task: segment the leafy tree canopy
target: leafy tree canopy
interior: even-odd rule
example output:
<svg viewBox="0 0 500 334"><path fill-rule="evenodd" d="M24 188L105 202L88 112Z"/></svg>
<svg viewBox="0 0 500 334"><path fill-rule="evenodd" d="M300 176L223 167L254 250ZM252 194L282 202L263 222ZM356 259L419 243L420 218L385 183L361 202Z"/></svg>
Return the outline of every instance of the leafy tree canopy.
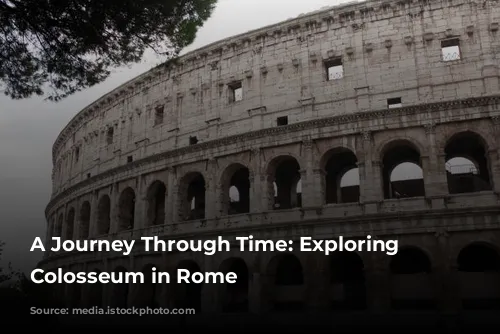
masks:
<svg viewBox="0 0 500 334"><path fill-rule="evenodd" d="M49 100L58 101L76 92L102 82L109 76L112 68L140 61L146 49L150 48L169 59L177 56L182 49L193 42L198 29L210 16L218 0L0 0L0 86L6 95L14 99L21 99L37 95L46 95Z"/></svg>

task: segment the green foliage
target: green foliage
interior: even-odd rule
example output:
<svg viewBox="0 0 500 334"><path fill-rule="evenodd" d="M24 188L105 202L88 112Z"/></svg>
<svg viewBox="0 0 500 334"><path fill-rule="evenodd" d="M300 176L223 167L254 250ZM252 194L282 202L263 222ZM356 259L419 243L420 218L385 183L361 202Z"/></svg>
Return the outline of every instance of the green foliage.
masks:
<svg viewBox="0 0 500 334"><path fill-rule="evenodd" d="M37 95L44 95L46 90L50 90L47 100L57 101L85 88L98 84L108 77L112 68L140 61L146 49L151 48L167 59L175 58L183 48L192 43L198 30L211 15L217 0L20 0L0 0L0 78L5 94L14 99L21 99Z"/></svg>

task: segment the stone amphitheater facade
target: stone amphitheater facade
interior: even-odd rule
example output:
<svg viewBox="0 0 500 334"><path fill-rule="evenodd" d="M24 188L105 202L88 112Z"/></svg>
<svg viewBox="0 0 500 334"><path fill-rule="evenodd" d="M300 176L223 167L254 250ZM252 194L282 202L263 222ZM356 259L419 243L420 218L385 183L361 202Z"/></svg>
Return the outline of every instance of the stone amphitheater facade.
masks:
<svg viewBox="0 0 500 334"><path fill-rule="evenodd" d="M220 235L229 238L251 234L257 239L295 239L306 235L316 239L363 238L367 235L383 240L398 239L400 248L396 257L378 253L339 253L329 256L316 253L224 252L209 257L199 253L146 253L139 246L130 257L111 253L47 253L39 265L46 270L91 271L140 271L152 267L171 272L180 267L204 271L237 271L239 283L232 287L216 285L163 286L65 286L61 292L72 305L130 305L193 306L203 314L237 311L261 314L275 310L310 309L332 311L344 309L378 313L414 310L454 314L473 309L494 309L500 301L500 201L500 87L499 83L500 7L497 1L445 0L405 0L387 2L369 1L328 8L214 43L154 69L113 90L77 114L62 131L53 147L53 195L46 209L47 238L58 236L68 239L138 239L143 236L158 236L165 239L210 239ZM419 178L394 180L390 176L400 164L418 166ZM459 157L472 163L467 168L449 168L449 162ZM341 182L346 174L355 175L348 186Z"/></svg>

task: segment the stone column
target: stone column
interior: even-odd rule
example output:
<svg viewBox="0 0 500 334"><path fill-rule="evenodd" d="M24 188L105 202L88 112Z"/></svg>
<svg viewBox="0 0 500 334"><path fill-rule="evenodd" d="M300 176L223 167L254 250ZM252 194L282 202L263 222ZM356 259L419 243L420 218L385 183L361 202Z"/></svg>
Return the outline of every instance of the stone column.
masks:
<svg viewBox="0 0 500 334"><path fill-rule="evenodd" d="M302 187L302 206L305 208L314 208L321 207L323 203L321 182L320 173L314 164L315 160L313 154L313 142L311 138L306 138L302 143L304 162L305 160L306 165L302 167L301 173Z"/></svg>
<svg viewBox="0 0 500 334"><path fill-rule="evenodd" d="M318 256L312 252L315 256L310 257L308 265L309 269L306 271L305 284L306 282L308 301L307 299L308 308L312 311L320 311L328 309L330 296L329 292L328 257L324 256Z"/></svg>
<svg viewBox="0 0 500 334"><path fill-rule="evenodd" d="M425 194L427 198L431 199L432 207L435 208L444 208L444 198L448 192L447 177L446 175L445 158L444 152L440 152L436 146L435 131L435 123L429 123L424 126L427 139L428 155L424 155L421 157L421 161L423 172L425 190Z"/></svg>
<svg viewBox="0 0 500 334"><path fill-rule="evenodd" d="M110 229L109 233L112 234L117 232L118 231L119 217L119 201L120 193L118 187L118 183L117 185L116 183L112 185L112 189L110 192Z"/></svg>
<svg viewBox="0 0 500 334"><path fill-rule="evenodd" d="M443 230L441 230L436 233L436 237L438 253L436 257L437 262L436 271L436 295L440 311L444 314L457 314L461 307L460 290L458 279L458 274L455 262L450 256L449 247L449 236L447 232Z"/></svg>
<svg viewBox="0 0 500 334"><path fill-rule="evenodd" d="M137 182L136 197L134 215L134 230L145 228L148 226L147 215L147 185L145 188L143 182L144 180L142 176L137 176Z"/></svg>
<svg viewBox="0 0 500 334"><path fill-rule="evenodd" d="M365 213L378 213L378 202L383 199L383 187L381 177L381 165L379 159L373 160L373 147L372 135L370 131L366 131L362 133L364 157L360 158L362 168L359 169L360 177L360 193L362 188L363 196L359 198L361 202L365 204Z"/></svg>
<svg viewBox="0 0 500 334"><path fill-rule="evenodd" d="M178 204L177 206L179 194L178 182L174 168L169 168L168 171L167 189L166 193L167 199L165 207L165 219L167 224L174 223L178 221Z"/></svg>
<svg viewBox="0 0 500 334"><path fill-rule="evenodd" d="M90 210L89 233L89 239L90 239L94 238L97 234L98 226L98 202L99 200L97 191L96 191L92 193L90 200L91 207Z"/></svg>
<svg viewBox="0 0 500 334"><path fill-rule="evenodd" d="M209 165L207 179L205 185L205 219L215 219L218 215L217 209L220 207L220 196L221 192L220 185L215 177L216 172L216 161L213 159L211 159Z"/></svg>
<svg viewBox="0 0 500 334"><path fill-rule="evenodd" d="M367 297L367 304L369 311L375 315L380 315L388 313L390 309L391 297L390 274L387 267L385 266L383 261L375 255L373 255L371 264L366 269L365 273Z"/></svg>

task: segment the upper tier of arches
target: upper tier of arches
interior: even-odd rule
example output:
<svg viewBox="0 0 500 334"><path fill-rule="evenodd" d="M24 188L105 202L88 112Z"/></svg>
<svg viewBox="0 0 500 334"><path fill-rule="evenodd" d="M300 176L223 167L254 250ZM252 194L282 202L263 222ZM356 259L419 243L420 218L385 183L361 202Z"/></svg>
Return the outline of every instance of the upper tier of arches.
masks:
<svg viewBox="0 0 500 334"><path fill-rule="evenodd" d="M494 22L500 11L497 2L487 1L485 6L478 9L466 1L458 0L451 6L443 1L430 1L428 6L421 7L421 1L399 2L389 5L371 1L317 12L219 42L183 56L176 61L160 66L117 88L77 114L59 136L53 148L53 193L58 194L75 185L104 172L154 155L276 127L285 127L335 116L376 111L410 108L423 102L430 103L496 94L499 90L497 65L485 60L491 58L491 50L500 45ZM413 13L414 6L433 13L421 14L435 19L410 20L407 25L401 25L401 18ZM444 27L437 18L466 17L462 22L449 20ZM387 21L383 35L377 33L383 20ZM492 22L487 26L478 26L476 22ZM415 35L414 31L423 31L422 35Z"/></svg>

